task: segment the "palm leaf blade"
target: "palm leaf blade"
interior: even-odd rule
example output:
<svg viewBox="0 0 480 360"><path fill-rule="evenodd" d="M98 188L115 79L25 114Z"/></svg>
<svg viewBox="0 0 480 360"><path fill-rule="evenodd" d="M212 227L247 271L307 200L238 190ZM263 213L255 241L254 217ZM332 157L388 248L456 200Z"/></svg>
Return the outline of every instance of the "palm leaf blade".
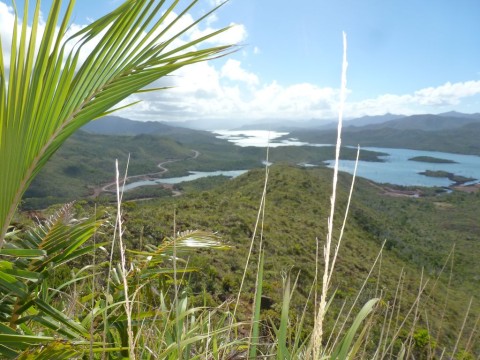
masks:
<svg viewBox="0 0 480 360"><path fill-rule="evenodd" d="M18 22L16 18L13 33L8 86L5 86L3 57L0 57L0 114L1 118L0 139L0 167L10 175L0 185L0 248L2 247L7 228L22 195L34 177L50 157L71 134L89 121L106 113L119 102L165 75L184 66L213 58L228 51L229 46L206 49L196 49L201 43L227 29L222 29L173 49L165 51L167 47L209 14L202 17L162 42L161 37L166 35L171 27L183 17L197 1L193 1L171 22L166 24L167 14L172 12L178 2L174 1L157 20L154 15L160 12L164 2L134 0L126 2L111 13L94 22L66 40L63 36L73 9L73 1L69 2L68 8L62 18L58 34L56 25L60 17L61 0L54 0L45 27L36 58L33 52L39 19L38 5L33 15L32 35L29 39L24 21L19 35L16 29ZM81 66L76 68L80 53L87 43L106 32ZM67 60L64 64L65 41L77 42L72 53L66 55Z"/></svg>

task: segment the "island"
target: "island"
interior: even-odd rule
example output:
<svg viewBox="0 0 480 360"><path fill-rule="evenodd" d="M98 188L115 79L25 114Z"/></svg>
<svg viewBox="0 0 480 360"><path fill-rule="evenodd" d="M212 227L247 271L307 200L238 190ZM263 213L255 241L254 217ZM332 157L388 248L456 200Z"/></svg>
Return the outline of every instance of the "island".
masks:
<svg viewBox="0 0 480 360"><path fill-rule="evenodd" d="M456 186L464 184L468 182L474 181L478 179L473 178L469 178L451 173L446 171L441 170L435 171L429 170L425 170L427 171L421 172L419 174L430 177L447 178L456 183L452 186Z"/></svg>
<svg viewBox="0 0 480 360"><path fill-rule="evenodd" d="M407 160L412 161L422 162L433 163L443 163L448 164L457 163L456 161L445 159L438 158L427 156L417 156L409 159ZM439 176L442 177L444 176Z"/></svg>

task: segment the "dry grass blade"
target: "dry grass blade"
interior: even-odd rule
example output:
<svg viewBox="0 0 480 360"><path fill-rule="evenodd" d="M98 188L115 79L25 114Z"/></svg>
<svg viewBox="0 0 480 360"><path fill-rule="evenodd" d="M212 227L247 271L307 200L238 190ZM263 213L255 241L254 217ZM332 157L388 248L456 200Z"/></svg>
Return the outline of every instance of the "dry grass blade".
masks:
<svg viewBox="0 0 480 360"><path fill-rule="evenodd" d="M342 73L341 90L339 111L337 137L333 180L332 185L331 206L330 215L328 219L328 231L326 243L324 247L324 273L322 283L322 291L320 299L319 307L315 322L313 336L313 355L314 359L319 358L322 346L323 330L323 323L326 311L327 295L332 273L330 260L333 235L333 221L335 212L336 194L339 166L339 161L341 142L341 135L343 115L343 111L346 95L346 73L348 64L346 56L347 48L346 34L343 32L343 54Z"/></svg>
<svg viewBox="0 0 480 360"><path fill-rule="evenodd" d="M124 303L127 320L127 329L130 359L135 359L135 344L132 326L132 310L129 296L127 276L127 270L125 253L125 249L123 241L123 227L121 205L121 195L123 195L123 191L120 191L120 184L118 164L118 159L115 163L116 171L116 184L117 206L116 224L118 237L121 265L121 275L124 289L125 299ZM126 174L123 183L125 185Z"/></svg>

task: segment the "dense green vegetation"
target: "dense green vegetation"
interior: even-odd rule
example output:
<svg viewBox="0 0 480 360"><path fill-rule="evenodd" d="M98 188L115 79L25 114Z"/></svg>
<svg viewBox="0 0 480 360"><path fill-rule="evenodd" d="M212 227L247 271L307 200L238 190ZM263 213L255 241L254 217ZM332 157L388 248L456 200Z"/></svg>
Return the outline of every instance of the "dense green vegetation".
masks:
<svg viewBox="0 0 480 360"><path fill-rule="evenodd" d="M451 160L438 158L427 156L417 156L412 158L411 158L408 160L413 161L430 163L456 163L455 161Z"/></svg>
<svg viewBox="0 0 480 360"><path fill-rule="evenodd" d="M480 155L480 143L477 141L480 136L480 124L476 123L471 123L459 128L440 130L442 131L431 131L411 129L396 129L387 127L375 129L360 128L356 129L348 128L343 132L342 141L343 145L359 146L366 147L370 146L396 148L405 148L419 150L429 150L465 154ZM293 136L302 141L314 143L333 143L336 138L336 132L332 130L323 131L319 130L299 130L291 133L287 136Z"/></svg>
<svg viewBox="0 0 480 360"><path fill-rule="evenodd" d="M403 282L401 309L404 317L414 302L421 282L429 282L419 308L421 315L415 326L416 341L421 342L422 336L434 339L440 347L452 348L456 341L470 298L474 300L460 346L471 352L479 351L477 343L468 344L468 337L474 330L475 315L480 313L478 298L478 276L480 265L476 260L480 252L477 218L480 208L480 194L455 193L414 198L392 197L384 194L379 187L365 180L357 179L350 215L333 282L336 293L326 324L327 333L335 332L334 321L344 301L350 303L357 294L377 255L382 243L386 242L380 266L376 267L361 296L364 300L380 295L392 304L400 277ZM193 304L215 306L234 297L239 289L240 280L254 226L264 181L264 170L254 170L231 181L224 178L202 179L181 185L182 197L163 197L141 202L124 202L125 240L129 249L140 249L161 244L163 239L178 231L193 229L214 231L230 249L225 251L191 254L188 263L199 270L187 276L189 293ZM270 170L262 237L265 245L265 258L261 317L267 321L279 322L284 295L282 291L282 274L286 271L298 277L296 290L290 303L292 319L302 313L315 273L315 237L321 239L325 236L332 171L328 169L308 169L292 166L274 165ZM255 284L255 270L247 271L246 283L237 317L247 320L251 311ZM339 214L344 211L350 175L343 174L340 178ZM90 215L94 208L87 201L76 207L79 216ZM400 338L406 341L409 327L415 322L410 316ZM313 325L313 318L309 317L301 330L307 335ZM315 311L310 302L308 312ZM380 335L374 331L373 339ZM268 333L268 326L261 331ZM340 214L335 222L340 223Z"/></svg>
<svg viewBox="0 0 480 360"><path fill-rule="evenodd" d="M381 266L375 269L362 296L366 299L377 296L381 290L384 300L393 301L401 269L405 270L402 298L402 311L406 312L413 303L422 280L420 276L423 268L423 282L429 281L425 296L420 306L422 315L417 324L416 329L429 329L428 333L442 346L451 347L455 342L471 296L478 297L478 276L480 264L475 260L480 253L480 244L477 240L478 229L477 215L480 210L480 194L455 193L419 198L392 197L382 194L377 187L364 180L358 179L344 241L338 262L333 285L337 293L330 314L338 314L343 301L352 302L369 270L382 244L386 240ZM129 248L134 249L150 244L155 245L174 232L190 229L213 230L231 250L190 256L189 264L200 271L188 276L189 288L195 304L202 305L207 291L209 305L215 305L234 297L239 288L240 279L254 228L256 214L263 186L264 170L254 170L233 180L217 180L213 189L206 191L208 180L202 179L182 185L188 190L184 196L124 204L127 217L125 237ZM281 274L286 271L299 276L296 291L291 301L292 317L301 315L315 272L315 238L324 238L330 189L331 169L305 169L289 166L273 166L270 171L263 229L263 239L265 247L262 318L277 321L280 317L283 296ZM249 317L255 284L254 270L247 272L247 284L238 316L243 320ZM346 202L346 191L351 177L343 173L340 179L339 208L341 214ZM480 311L480 305L476 297L469 313L477 315ZM473 315L468 322L465 332L472 333L475 319ZM327 319L328 332L334 331L333 323L335 315ZM309 317L303 330L308 333L313 319ZM448 255L454 248L453 261Z"/></svg>
<svg viewBox="0 0 480 360"><path fill-rule="evenodd" d="M480 265L472 254L480 254L480 243L476 240L478 228L476 219L480 208L480 194L468 194L456 193L420 198L403 198L381 195L377 188L360 179L355 192L343 250L340 261L337 285L343 294L352 296L368 270L382 242L386 239L386 250L382 270L382 281L386 282L385 289L392 291L398 278L394 275L403 267L410 268L415 279L422 266L430 276L438 275L455 243L455 263L453 271L454 287L459 293L472 294L478 291L477 275L480 271ZM263 171L251 171L246 175L227 181L209 192L192 193L181 198L133 205L128 209L132 221L127 225L129 233L135 238L142 232L144 237L152 239L166 235L172 231L172 210L177 209L176 226L180 229L196 228L217 231L234 249L235 256L228 252L216 255L213 263L208 260L200 266L208 274L213 271L216 275L204 284L214 293L228 296L222 288L222 279L235 279L235 271L243 267L244 255L253 226L263 183ZM315 245L313 239L325 233L331 174L329 170L304 169L284 166L273 166L268 187L264 237L266 244L265 275L271 287L267 295L280 300L280 271L293 267L301 271L301 289L313 278ZM342 186L341 203L345 202L348 175L342 175ZM467 304L452 304L459 313ZM152 219L162 219L156 227L152 227ZM195 282L197 291L201 290L200 282ZM234 293L234 285L225 287Z"/></svg>

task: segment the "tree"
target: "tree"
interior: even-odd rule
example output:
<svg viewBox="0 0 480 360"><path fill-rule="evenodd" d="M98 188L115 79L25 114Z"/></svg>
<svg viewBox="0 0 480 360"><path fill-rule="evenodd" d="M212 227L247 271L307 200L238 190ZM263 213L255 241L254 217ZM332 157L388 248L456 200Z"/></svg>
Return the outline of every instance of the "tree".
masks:
<svg viewBox="0 0 480 360"><path fill-rule="evenodd" d="M196 48L206 40L228 29L224 28L176 47L175 42L190 29L210 15L216 8L177 33L171 34L173 29L195 4L199 0L193 0L172 22L167 22L167 18L173 15L179 0L172 0L170 6L165 6L166 0L128 0L113 11L66 39L66 34L75 1L70 0L65 13L61 18L61 0L54 0L42 35L39 30L40 12L40 0L37 0L30 26L28 19L28 0L25 0L25 9L21 28L17 31L18 16L14 25L10 59L6 59L0 51L0 206L0 248L2 248L9 225L23 194L35 176L53 154L69 136L86 123L112 112L112 108L131 94L161 89L144 89L150 84L184 66L226 54L233 47L221 46L201 49ZM80 62L80 54L83 48L98 41L83 63Z"/></svg>

